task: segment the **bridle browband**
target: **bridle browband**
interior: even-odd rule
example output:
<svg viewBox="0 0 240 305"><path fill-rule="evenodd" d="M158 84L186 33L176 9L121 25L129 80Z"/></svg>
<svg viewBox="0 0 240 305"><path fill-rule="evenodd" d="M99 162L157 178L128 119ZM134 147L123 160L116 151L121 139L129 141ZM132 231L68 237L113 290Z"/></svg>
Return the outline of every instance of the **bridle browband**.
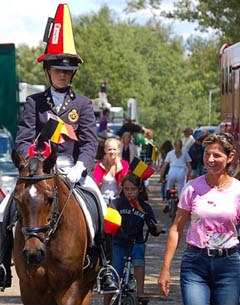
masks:
<svg viewBox="0 0 240 305"><path fill-rule="evenodd" d="M72 186L67 197L62 209L60 213L59 209L58 190L58 188L55 182L54 191L54 204L53 211L51 217L51 218L48 224L42 226L32 227L22 227L21 229L24 236L28 239L32 237L38 238L44 244L48 242L55 232L56 231L61 217L73 191L74 186ZM40 175L35 175L27 176L19 175L18 179L22 180L33 181L37 181L51 179L55 179L57 175L55 171L54 173L50 174ZM42 233L45 235L43 237L37 234Z"/></svg>
<svg viewBox="0 0 240 305"><path fill-rule="evenodd" d="M39 176L40 175L26 176L19 175L18 178L22 180L45 180L49 179L54 178L56 174L55 173L51 174L47 174Z"/></svg>

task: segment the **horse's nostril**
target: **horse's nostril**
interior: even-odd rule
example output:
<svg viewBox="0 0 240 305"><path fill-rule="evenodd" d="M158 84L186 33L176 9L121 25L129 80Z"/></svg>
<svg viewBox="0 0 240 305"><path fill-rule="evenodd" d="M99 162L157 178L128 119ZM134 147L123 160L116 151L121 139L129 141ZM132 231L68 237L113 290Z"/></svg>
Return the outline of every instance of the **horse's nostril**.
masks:
<svg viewBox="0 0 240 305"><path fill-rule="evenodd" d="M45 251L41 249L39 249L35 251L30 251L25 249L24 251L23 249L23 255L27 261L27 263L32 264L40 264L43 260L45 256Z"/></svg>

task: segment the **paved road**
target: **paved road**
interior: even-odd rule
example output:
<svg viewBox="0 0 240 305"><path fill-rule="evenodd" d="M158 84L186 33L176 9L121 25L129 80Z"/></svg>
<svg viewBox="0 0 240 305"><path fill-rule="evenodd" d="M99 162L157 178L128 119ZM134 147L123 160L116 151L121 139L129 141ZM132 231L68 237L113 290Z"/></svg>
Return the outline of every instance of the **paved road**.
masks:
<svg viewBox="0 0 240 305"><path fill-rule="evenodd" d="M145 291L150 299L149 305L182 305L179 287L179 266L184 244L184 240L180 245L172 266L172 282L170 294L168 298L161 296L157 284L157 280L164 252L167 234L156 237L150 236L148 241L146 255L146 270ZM157 181L157 176L152 176L150 183L149 201L152 205L159 223L162 225L162 228L169 228L170 223L168 218L162 211L164 205L160 198L160 186ZM9 305L15 304L16 305L22 305L20 296L18 283L16 275L14 273L13 283L13 287L6 289L5 292L0 292L0 304ZM102 304L102 297L95 293L94 294L90 305L98 305Z"/></svg>

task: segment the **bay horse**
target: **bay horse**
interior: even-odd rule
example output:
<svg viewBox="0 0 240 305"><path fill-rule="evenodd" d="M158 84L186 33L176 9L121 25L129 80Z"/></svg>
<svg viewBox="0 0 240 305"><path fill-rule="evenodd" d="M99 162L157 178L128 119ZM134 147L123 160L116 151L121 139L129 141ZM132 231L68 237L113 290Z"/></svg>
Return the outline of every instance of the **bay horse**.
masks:
<svg viewBox="0 0 240 305"><path fill-rule="evenodd" d="M15 231L13 258L17 274L19 278L21 297L24 305L86 305L90 303L93 289L99 269L99 255L94 252L90 268L85 268L86 257L89 244L89 233L85 217L74 195L69 189L55 168L56 155L53 151L48 157L43 157L40 153L28 159L24 158L13 149L12 160L19 172L19 175L13 195L17 204L18 214L18 219Z"/></svg>

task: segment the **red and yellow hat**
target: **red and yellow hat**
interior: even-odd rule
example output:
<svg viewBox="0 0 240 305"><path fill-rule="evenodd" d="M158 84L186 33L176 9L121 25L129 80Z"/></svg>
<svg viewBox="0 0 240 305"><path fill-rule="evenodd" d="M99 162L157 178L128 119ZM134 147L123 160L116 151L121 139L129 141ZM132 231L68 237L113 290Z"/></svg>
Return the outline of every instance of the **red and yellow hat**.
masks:
<svg viewBox="0 0 240 305"><path fill-rule="evenodd" d="M78 64L84 63L83 62L82 58L77 54L74 41L73 35L71 18L69 9L67 4L59 4L54 19L49 18L47 23L43 40L47 43L45 54L41 55L37 60L46 64L50 66L55 66L62 69L69 69L74 70L78 68Z"/></svg>

